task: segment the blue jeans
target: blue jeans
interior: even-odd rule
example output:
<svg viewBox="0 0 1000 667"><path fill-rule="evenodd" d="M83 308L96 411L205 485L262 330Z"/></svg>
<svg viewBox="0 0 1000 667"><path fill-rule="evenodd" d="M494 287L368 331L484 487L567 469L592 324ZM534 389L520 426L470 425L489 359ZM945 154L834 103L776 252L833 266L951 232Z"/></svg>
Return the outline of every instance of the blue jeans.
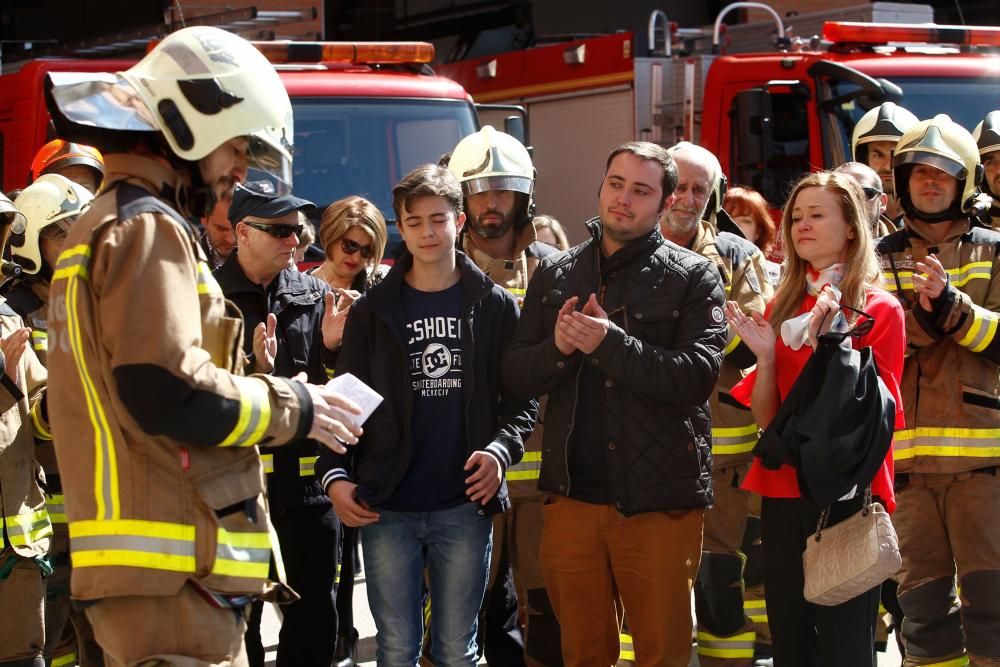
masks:
<svg viewBox="0 0 1000 667"><path fill-rule="evenodd" d="M428 571L431 602L431 657L436 667L476 666L478 616L487 583L492 545L492 521L477 503L466 503L455 508L430 512L403 512L380 510L380 521L361 528L369 605L376 625L377 663L380 667L413 667L419 661L423 631L421 603L425 591L424 570Z"/></svg>

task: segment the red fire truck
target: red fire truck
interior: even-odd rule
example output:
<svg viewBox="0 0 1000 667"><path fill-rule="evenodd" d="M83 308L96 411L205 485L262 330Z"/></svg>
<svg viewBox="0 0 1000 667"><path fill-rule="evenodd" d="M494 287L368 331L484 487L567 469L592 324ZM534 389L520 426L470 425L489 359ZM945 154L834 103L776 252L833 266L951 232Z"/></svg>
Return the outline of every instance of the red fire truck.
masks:
<svg viewBox="0 0 1000 667"><path fill-rule="evenodd" d="M617 144L636 138L670 145L683 138L694 141L716 153L731 183L749 185L763 192L772 205L781 206L790 183L809 170L837 165L849 159L851 132L865 110L891 99L923 119L944 112L970 130L991 110L1000 108L1000 28L939 26L920 22L932 20L931 7L879 2L847 10L794 17L796 32L810 37L792 39L782 21L773 11L774 22L724 27L720 16L713 29L664 30L666 19L654 11L648 36L625 33L580 39L449 64L437 71L458 81L478 101L524 104L531 120L529 137L538 171L536 198L540 212L551 214L568 224L572 240L583 240L582 221L595 213L595 196L609 151ZM668 32L672 35L660 46L656 36ZM760 3L734 3L736 8ZM870 21L826 20L866 18Z"/></svg>
<svg viewBox="0 0 1000 667"><path fill-rule="evenodd" d="M433 59L434 49L429 43L311 43L263 42L256 45L275 64L292 100L294 119L294 186L296 194L314 201L320 207L347 195L358 194L371 199L387 217L392 217L391 189L406 172L420 163L437 161L442 154L450 151L462 137L479 129L477 112L465 90L452 80L433 75L426 65ZM28 61L15 72L0 76L0 170L4 191L25 186L34 152L53 136L45 106L42 83L48 72L118 71L128 68L135 61L50 58Z"/></svg>

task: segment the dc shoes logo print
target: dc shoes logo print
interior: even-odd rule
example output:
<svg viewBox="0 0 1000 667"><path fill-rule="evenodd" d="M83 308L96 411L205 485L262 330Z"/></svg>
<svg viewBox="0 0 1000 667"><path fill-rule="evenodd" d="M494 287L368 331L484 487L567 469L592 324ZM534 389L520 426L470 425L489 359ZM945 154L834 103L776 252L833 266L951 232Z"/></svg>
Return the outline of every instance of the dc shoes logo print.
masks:
<svg viewBox="0 0 1000 667"><path fill-rule="evenodd" d="M421 357L421 361L425 377L436 378L446 375L451 368L453 359L451 351L444 345L437 343L432 343L426 347Z"/></svg>

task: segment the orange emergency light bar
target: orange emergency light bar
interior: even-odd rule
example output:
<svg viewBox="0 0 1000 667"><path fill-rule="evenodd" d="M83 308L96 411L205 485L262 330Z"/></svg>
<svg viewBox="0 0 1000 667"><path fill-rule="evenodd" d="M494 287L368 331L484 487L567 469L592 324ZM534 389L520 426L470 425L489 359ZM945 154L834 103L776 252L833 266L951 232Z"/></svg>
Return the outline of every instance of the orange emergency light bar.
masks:
<svg viewBox="0 0 1000 667"><path fill-rule="evenodd" d="M414 64L430 63L434 59L435 50L432 44L424 42L311 42L253 41L253 45L274 64L293 63L391 64L409 63Z"/></svg>
<svg viewBox="0 0 1000 667"><path fill-rule="evenodd" d="M952 25L922 24L892 24L849 22L824 22L823 39L835 43L885 44L890 42L913 43L936 45L944 44L1000 47L1000 27L972 27Z"/></svg>

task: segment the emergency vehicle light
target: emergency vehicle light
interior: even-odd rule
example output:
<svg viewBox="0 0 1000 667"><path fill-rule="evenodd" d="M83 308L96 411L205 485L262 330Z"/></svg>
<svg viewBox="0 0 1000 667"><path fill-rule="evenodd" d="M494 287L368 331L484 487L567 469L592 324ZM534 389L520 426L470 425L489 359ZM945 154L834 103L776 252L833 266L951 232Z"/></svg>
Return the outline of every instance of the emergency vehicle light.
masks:
<svg viewBox="0 0 1000 667"><path fill-rule="evenodd" d="M433 44L423 42L327 42L253 41L254 46L274 64L297 63L390 64L416 64L429 63L433 60L435 52Z"/></svg>
<svg viewBox="0 0 1000 667"><path fill-rule="evenodd" d="M951 25L923 24L888 24L849 22L828 22L824 22L823 39L835 43L850 43L883 44L891 42L933 44L945 44L979 46L1000 46L1000 28L992 27L971 27Z"/></svg>

